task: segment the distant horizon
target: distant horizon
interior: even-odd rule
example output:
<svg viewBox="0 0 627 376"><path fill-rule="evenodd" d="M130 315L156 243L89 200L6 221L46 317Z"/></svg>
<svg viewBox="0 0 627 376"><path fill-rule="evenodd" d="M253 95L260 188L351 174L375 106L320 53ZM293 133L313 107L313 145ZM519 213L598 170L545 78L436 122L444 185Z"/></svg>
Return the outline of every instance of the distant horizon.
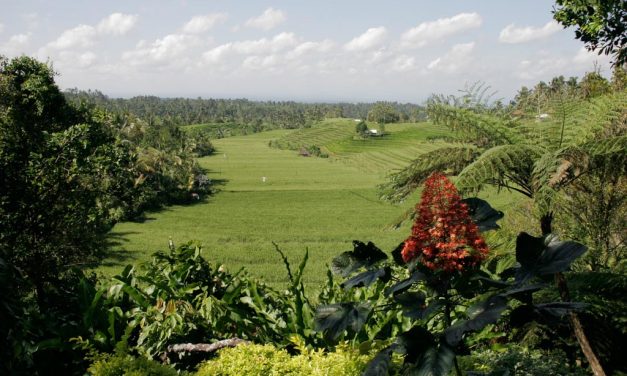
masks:
<svg viewBox="0 0 627 376"><path fill-rule="evenodd" d="M455 94L467 84L483 82L497 92L496 97L509 102L521 86L529 87L558 75L581 77L596 66L608 77L611 73L608 57L587 51L571 29L564 29L552 19L553 1L545 0L524 3L467 1L462 3L448 0L437 3L410 3L394 0L382 4L373 0L334 2L324 0L314 3L295 3L288 0L207 3L196 0L178 0L156 5L145 0L124 3L60 0L51 6L39 0L4 3L0 21L0 53L10 58L24 54L51 62L58 73L57 82L62 89L98 90L113 98L128 98L144 95L175 98L244 98L255 101L294 101L306 103L369 103L380 101L421 104L432 94Z"/></svg>

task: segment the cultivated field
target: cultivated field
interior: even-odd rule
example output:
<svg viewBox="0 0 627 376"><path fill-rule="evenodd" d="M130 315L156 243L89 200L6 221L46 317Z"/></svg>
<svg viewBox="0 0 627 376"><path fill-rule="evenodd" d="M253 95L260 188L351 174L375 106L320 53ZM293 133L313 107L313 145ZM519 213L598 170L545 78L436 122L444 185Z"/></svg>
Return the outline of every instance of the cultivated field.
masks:
<svg viewBox="0 0 627 376"><path fill-rule="evenodd" d="M276 286L287 280L284 266L272 243L277 243L295 265L300 261L307 248L310 255L306 276L307 283L320 284L326 280L326 266L338 252L351 249L351 240L372 241L388 252L409 235L410 223L405 223L401 228L393 229L390 225L419 199L417 195L399 206L378 200L376 188L393 168L401 167L418 154L442 145L442 141L430 142L425 137L444 134L430 125L401 124L387 125L390 136L365 140L353 139L354 125L352 121L340 120L333 124L323 123L320 128L351 128L352 132L334 132L335 138L315 128L298 131L275 131L215 140L216 154L199 160L200 164L208 170L210 178L218 184L218 193L195 205L171 207L156 213L149 213L143 223L130 222L117 224L110 238L116 244L111 257L105 261L100 270L108 274L119 271L122 265L148 259L153 251L166 249L170 236L175 243L196 240L203 244L205 256L213 262L225 264L232 271L244 266L252 274ZM325 147L332 154L329 159L298 156L295 151L270 148L268 142L274 139L306 140Z"/></svg>

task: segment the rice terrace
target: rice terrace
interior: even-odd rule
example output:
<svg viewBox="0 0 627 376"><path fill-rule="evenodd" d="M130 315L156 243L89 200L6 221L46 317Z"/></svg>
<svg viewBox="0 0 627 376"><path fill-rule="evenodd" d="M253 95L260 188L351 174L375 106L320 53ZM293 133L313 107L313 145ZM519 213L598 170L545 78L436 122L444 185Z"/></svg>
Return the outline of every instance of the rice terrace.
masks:
<svg viewBox="0 0 627 376"><path fill-rule="evenodd" d="M627 5L625 0L587 0L388 2L373 0L290 2L281 0L213 2L195 0L111 2L58 0L54 4L25 0L3 3L0 15L0 375L180 376L442 376L627 375L627 48Z"/></svg>
<svg viewBox="0 0 627 376"><path fill-rule="evenodd" d="M448 133L428 123L387 125L386 130L391 134L385 138L354 139L355 122L351 119L333 119L301 131L283 130L225 138L214 141L215 153L199 160L200 165L209 171L208 177L217 183L217 193L193 205L170 207L147 215L146 221L118 223L111 234L121 255L104 261L103 271L116 271L126 263L138 260L148 260L153 251L165 248L169 237L175 242L196 240L204 246L205 257L234 269L244 266L253 274L271 283L288 281L283 265L273 246L274 241L297 265L307 248L311 257L306 270L306 281L321 285L326 281L326 267L338 252L350 249L352 239L374 240L384 249L394 249L409 230L410 224L407 220L401 228L393 228L397 221L417 201L417 197L402 204L394 204L379 200L377 186L383 183L387 174L425 152L447 144L440 141L428 141L427 137L443 136ZM273 140L322 146L330 154L329 158L302 157L294 150L283 150L267 146Z"/></svg>

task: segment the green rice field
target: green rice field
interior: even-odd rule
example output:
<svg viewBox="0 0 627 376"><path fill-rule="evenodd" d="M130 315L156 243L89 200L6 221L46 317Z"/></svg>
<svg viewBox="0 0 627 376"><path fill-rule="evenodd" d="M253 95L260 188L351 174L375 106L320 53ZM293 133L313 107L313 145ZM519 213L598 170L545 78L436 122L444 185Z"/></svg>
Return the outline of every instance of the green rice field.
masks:
<svg viewBox="0 0 627 376"><path fill-rule="evenodd" d="M272 285L281 286L287 279L284 266L272 243L277 243L293 264L299 263L307 249L310 256L304 279L307 283L319 285L325 281L327 266L335 255L352 248L351 240L372 241L384 250L390 251L408 236L411 224L407 223L396 229L390 226L418 200L418 194L398 205L378 200L376 186L384 181L388 173L407 164L415 156L443 145L441 141L426 141L429 135L441 135L442 131L425 124L395 124L387 126L388 136L363 140L354 138L354 124L351 119L321 124L320 128L351 128L351 132L336 132L333 137L317 129L273 131L215 140L216 154L198 160L217 187L217 192L192 205L170 207L158 212L149 213L144 221L119 223L110 234L113 250L98 270L106 274L116 273L126 264L149 260L152 252L166 249L170 238L177 244L193 240L202 244L205 257L213 263L223 264L232 272L244 266L251 275L262 278ZM329 158L301 157L295 150L284 150L268 147L269 142L276 139L305 140L324 147L331 153Z"/></svg>

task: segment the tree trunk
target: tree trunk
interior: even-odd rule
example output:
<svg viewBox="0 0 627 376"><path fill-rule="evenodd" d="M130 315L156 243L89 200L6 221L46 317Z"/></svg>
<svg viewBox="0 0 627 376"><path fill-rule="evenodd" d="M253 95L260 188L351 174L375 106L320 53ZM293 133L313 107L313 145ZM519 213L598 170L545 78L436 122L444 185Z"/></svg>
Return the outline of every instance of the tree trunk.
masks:
<svg viewBox="0 0 627 376"><path fill-rule="evenodd" d="M588 340L578 316L574 311L569 314L569 319L573 328L574 334L595 376L604 376L606 375L599 360L598 359ZM563 301L570 301L569 290L564 275L561 273L557 273L555 278L559 293Z"/></svg>
<svg viewBox="0 0 627 376"><path fill-rule="evenodd" d="M596 355L589 342L577 314L574 312L569 312L569 319L573 328L574 334L595 376L604 376L606 375L599 360ZM562 273L556 273L555 278L556 284L562 300L565 302L570 302L570 295L566 280ZM553 213L548 213L541 218L540 223L543 236L550 234L552 230Z"/></svg>

